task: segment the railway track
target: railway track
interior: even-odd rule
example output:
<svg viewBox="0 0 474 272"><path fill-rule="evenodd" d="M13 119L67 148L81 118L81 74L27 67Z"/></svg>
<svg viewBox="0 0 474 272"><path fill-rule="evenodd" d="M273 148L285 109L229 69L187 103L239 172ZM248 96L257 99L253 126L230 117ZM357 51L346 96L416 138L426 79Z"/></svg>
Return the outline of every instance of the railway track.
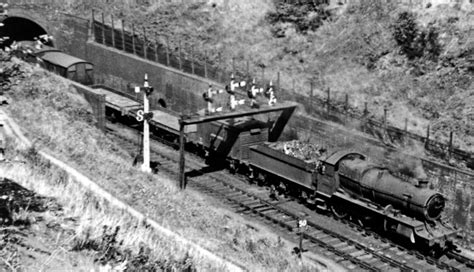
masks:
<svg viewBox="0 0 474 272"><path fill-rule="evenodd" d="M417 252L407 250L387 240L379 238L377 234L365 231L356 231L357 239L342 235L313 221L308 220L308 226L302 235L304 239L303 248L308 251L324 255L350 270L385 271L398 271L435 270L458 271L468 270L468 264L473 260L464 259L454 252L442 261L427 257ZM188 186L196 189L224 201L236 211L259 219L285 233L296 242L299 240L300 235L296 224L302 216L283 207L282 202L267 197L263 197L249 192L232 184L234 177L230 177L226 171L221 170L213 171L209 174L205 174L206 165L189 155L186 171L194 174L188 176ZM178 172L178 152L168 146L157 146L156 140L151 149L152 160L159 161L158 169L170 175L176 176ZM125 149L132 152L136 151L139 141L132 140L116 131L110 131L120 142ZM134 130L136 140L138 132ZM130 131L133 129L121 127Z"/></svg>

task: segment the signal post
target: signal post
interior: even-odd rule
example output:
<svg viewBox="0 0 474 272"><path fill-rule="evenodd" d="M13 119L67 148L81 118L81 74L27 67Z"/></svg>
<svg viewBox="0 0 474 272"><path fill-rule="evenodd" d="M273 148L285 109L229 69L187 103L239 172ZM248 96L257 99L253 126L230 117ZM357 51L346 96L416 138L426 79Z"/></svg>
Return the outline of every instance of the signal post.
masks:
<svg viewBox="0 0 474 272"><path fill-rule="evenodd" d="M148 77L145 73L144 79L144 83L143 87L135 87L135 93L143 92L144 96L143 97L143 110L137 111L137 121L143 121L143 163L141 167L141 170L148 173L151 173L150 162L150 150L149 127L149 120L153 118L153 113L149 111L149 100L148 98L154 90L148 83Z"/></svg>

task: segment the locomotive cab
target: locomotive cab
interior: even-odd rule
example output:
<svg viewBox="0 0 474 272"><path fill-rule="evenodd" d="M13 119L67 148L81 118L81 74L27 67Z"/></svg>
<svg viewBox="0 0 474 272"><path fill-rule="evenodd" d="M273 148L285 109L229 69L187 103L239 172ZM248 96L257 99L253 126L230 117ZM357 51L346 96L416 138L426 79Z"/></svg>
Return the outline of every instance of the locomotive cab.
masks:
<svg viewBox="0 0 474 272"><path fill-rule="evenodd" d="M339 177L338 173L339 167L339 162L344 159L353 158L358 158L365 161L366 156L359 153L348 151L340 151L331 155L328 159L320 161L317 168L317 182L316 186L317 190L317 193L327 199L331 198L334 193L339 189L340 185Z"/></svg>

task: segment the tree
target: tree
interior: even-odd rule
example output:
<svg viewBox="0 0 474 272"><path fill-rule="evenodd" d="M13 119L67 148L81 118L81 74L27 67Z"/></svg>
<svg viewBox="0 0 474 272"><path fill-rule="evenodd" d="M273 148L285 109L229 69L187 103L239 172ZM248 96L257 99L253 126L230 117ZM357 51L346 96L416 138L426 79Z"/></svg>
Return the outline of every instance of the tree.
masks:
<svg viewBox="0 0 474 272"><path fill-rule="evenodd" d="M441 47L438 40L438 36L439 36L437 28L432 25L426 30L420 28L417 23L414 13L405 11L398 15L398 17L392 26L393 30L393 36L395 40L400 47L404 55L411 59L419 58L425 56L430 59L435 60L437 59L441 51Z"/></svg>

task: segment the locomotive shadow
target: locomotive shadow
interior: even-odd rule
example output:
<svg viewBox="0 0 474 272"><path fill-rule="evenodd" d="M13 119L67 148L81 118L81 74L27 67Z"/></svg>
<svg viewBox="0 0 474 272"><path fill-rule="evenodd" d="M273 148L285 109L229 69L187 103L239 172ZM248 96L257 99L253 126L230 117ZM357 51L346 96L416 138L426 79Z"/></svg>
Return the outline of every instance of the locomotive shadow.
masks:
<svg viewBox="0 0 474 272"><path fill-rule="evenodd" d="M216 172L225 169L225 166L214 165L211 165L190 171L185 172L185 174L186 178L190 178L202 176L206 174Z"/></svg>

